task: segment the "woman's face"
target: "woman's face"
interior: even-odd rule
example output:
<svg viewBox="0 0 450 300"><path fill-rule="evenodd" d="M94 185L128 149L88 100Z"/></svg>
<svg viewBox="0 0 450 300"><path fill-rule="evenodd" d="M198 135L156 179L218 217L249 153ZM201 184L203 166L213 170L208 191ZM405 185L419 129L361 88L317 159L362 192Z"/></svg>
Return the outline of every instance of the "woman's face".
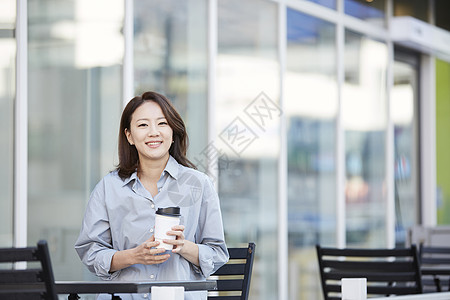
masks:
<svg viewBox="0 0 450 300"><path fill-rule="evenodd" d="M173 130L168 124L166 119L159 105L153 101L146 101L133 112L130 124L129 129L125 129L125 133L130 144L135 145L138 152L140 163L145 161L152 162L166 162L169 156L169 148L171 147L173 139Z"/></svg>

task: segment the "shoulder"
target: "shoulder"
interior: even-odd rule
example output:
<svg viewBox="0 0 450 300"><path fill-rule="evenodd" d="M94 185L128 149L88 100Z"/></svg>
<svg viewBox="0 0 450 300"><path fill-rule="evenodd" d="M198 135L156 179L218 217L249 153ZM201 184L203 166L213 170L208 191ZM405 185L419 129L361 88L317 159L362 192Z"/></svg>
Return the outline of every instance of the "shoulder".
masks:
<svg viewBox="0 0 450 300"><path fill-rule="evenodd" d="M131 179L131 176L130 178L122 179L118 174L118 170L113 170L115 171L112 171L107 174L99 181L94 189L95 190L108 188L115 187L119 188L127 184Z"/></svg>
<svg viewBox="0 0 450 300"><path fill-rule="evenodd" d="M193 177L202 182L211 182L211 178L205 173L201 171L188 167L184 166L180 164L179 167L179 176L182 177L186 176L191 177Z"/></svg>

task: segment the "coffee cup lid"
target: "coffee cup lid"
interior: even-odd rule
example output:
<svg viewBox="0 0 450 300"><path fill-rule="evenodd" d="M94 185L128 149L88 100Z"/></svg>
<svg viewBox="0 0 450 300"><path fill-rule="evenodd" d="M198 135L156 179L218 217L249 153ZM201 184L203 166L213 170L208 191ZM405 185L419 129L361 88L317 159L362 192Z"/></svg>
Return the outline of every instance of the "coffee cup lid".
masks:
<svg viewBox="0 0 450 300"><path fill-rule="evenodd" d="M180 216L180 207L167 207L165 208L158 208L156 214L162 215L173 216Z"/></svg>

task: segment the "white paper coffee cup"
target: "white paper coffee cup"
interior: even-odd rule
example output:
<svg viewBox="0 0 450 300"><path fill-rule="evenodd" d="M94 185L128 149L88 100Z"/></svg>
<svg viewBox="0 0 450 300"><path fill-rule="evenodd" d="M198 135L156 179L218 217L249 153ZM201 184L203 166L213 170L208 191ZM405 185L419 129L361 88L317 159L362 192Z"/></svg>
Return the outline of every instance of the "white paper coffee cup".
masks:
<svg viewBox="0 0 450 300"><path fill-rule="evenodd" d="M342 278L341 280L341 284L342 300L366 300L367 298L367 279L365 278Z"/></svg>
<svg viewBox="0 0 450 300"><path fill-rule="evenodd" d="M159 208L156 213L155 218L155 240L161 243L155 248L163 248L166 250L173 250L173 245L162 242L166 239L174 240L176 237L167 235L167 232L172 230L172 227L180 224L180 207L170 207L168 208Z"/></svg>

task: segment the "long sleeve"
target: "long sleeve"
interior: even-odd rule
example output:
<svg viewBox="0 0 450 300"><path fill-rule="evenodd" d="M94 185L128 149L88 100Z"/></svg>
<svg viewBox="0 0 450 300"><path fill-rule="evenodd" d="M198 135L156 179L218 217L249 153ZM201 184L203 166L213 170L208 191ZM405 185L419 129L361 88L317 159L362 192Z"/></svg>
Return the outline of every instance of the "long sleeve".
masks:
<svg viewBox="0 0 450 300"><path fill-rule="evenodd" d="M201 271L206 278L229 260L229 256L225 242L222 218L218 196L210 179L205 176L204 189L202 203L199 216L199 225L196 234L196 241L199 245L199 259Z"/></svg>
<svg viewBox="0 0 450 300"><path fill-rule="evenodd" d="M79 236L75 244L75 248L81 260L88 268L92 272L101 278L107 280L111 279L117 276L118 272L111 274L109 273L112 257L116 251L113 248L112 243L111 232L105 201L105 192L104 181L102 180L96 187L92 193L86 209L86 211Z"/></svg>

